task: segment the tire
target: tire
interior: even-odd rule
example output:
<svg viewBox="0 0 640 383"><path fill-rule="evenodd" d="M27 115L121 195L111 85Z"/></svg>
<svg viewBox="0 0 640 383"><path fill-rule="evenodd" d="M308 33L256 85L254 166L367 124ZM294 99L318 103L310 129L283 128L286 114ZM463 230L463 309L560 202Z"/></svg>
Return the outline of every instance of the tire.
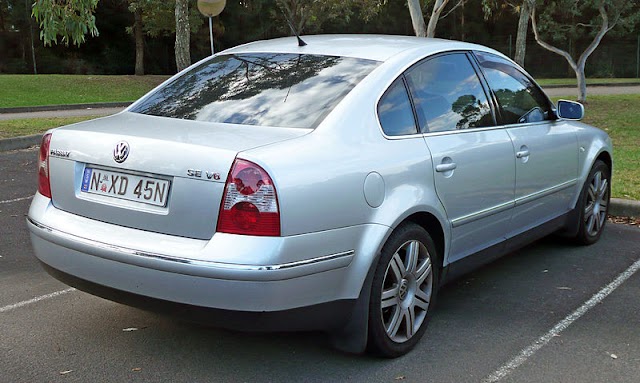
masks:
<svg viewBox="0 0 640 383"><path fill-rule="evenodd" d="M438 288L439 266L436 246L429 234L421 227L412 223L405 223L395 230L382 248L381 256L373 277L369 307L368 344L369 352L388 358L394 358L405 354L411 350L425 333L435 300Z"/></svg>
<svg viewBox="0 0 640 383"><path fill-rule="evenodd" d="M578 221L579 229L573 241L580 245L590 245L598 241L604 229L606 223L610 197L611 179L611 175L609 167L602 160L597 160L594 164L584 185L576 207L579 219Z"/></svg>

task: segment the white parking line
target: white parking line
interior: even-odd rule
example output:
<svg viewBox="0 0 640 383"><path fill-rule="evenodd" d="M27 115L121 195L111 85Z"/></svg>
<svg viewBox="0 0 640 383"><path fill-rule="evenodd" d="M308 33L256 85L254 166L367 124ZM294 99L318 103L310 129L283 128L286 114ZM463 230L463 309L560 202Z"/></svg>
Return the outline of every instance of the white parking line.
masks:
<svg viewBox="0 0 640 383"><path fill-rule="evenodd" d="M44 300L52 298L71 292L76 291L76 288L69 288L67 289L48 294L36 297L32 299L20 302L6 306L0 308L0 313L8 312L9 311L28 305Z"/></svg>
<svg viewBox="0 0 640 383"><path fill-rule="evenodd" d="M552 329L529 346L522 350L517 356L490 375L481 382L486 383L490 383L497 382L504 378L525 362L539 350L549 343L554 337L558 335L567 328L574 322L599 303L635 273L640 269L640 259L633 264L613 281L603 288L580 307L557 324Z"/></svg>
<svg viewBox="0 0 640 383"><path fill-rule="evenodd" d="M28 196L26 197L22 197L9 200L1 201L0 200L0 204L6 204L10 203L17 202L30 199L34 197L32 196Z"/></svg>

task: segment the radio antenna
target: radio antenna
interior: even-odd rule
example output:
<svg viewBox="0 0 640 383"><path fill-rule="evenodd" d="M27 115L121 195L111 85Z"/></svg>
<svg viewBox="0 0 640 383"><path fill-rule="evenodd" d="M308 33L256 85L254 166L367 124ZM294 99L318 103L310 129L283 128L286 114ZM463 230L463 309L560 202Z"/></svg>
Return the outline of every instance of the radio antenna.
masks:
<svg viewBox="0 0 640 383"><path fill-rule="evenodd" d="M282 8L281 7L281 11L290 28L292 32L296 37L298 42L298 46L300 47L305 46L308 44L302 40L298 33L295 29L292 23Z"/></svg>

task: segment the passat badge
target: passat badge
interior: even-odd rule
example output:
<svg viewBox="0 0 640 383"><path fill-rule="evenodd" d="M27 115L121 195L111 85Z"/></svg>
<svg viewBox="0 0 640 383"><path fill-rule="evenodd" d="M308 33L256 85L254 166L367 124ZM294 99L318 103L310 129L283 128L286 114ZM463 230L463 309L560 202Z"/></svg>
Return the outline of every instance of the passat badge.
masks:
<svg viewBox="0 0 640 383"><path fill-rule="evenodd" d="M116 162L119 163L123 163L127 158L129 154L130 149L129 148L129 144L125 141L119 141L121 142L117 143L113 153L113 157Z"/></svg>

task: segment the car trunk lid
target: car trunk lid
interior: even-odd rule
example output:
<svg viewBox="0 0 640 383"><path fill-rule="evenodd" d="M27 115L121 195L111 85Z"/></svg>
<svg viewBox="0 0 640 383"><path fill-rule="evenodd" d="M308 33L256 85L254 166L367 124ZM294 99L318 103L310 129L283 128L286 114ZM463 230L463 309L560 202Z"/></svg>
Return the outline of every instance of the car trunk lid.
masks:
<svg viewBox="0 0 640 383"><path fill-rule="evenodd" d="M50 148L50 169L53 206L68 212L102 221L149 231L208 240L214 233L225 182L229 171L238 152L301 136L311 131L306 129L277 128L198 122L124 112L117 115L73 125L56 130L53 135Z"/></svg>

